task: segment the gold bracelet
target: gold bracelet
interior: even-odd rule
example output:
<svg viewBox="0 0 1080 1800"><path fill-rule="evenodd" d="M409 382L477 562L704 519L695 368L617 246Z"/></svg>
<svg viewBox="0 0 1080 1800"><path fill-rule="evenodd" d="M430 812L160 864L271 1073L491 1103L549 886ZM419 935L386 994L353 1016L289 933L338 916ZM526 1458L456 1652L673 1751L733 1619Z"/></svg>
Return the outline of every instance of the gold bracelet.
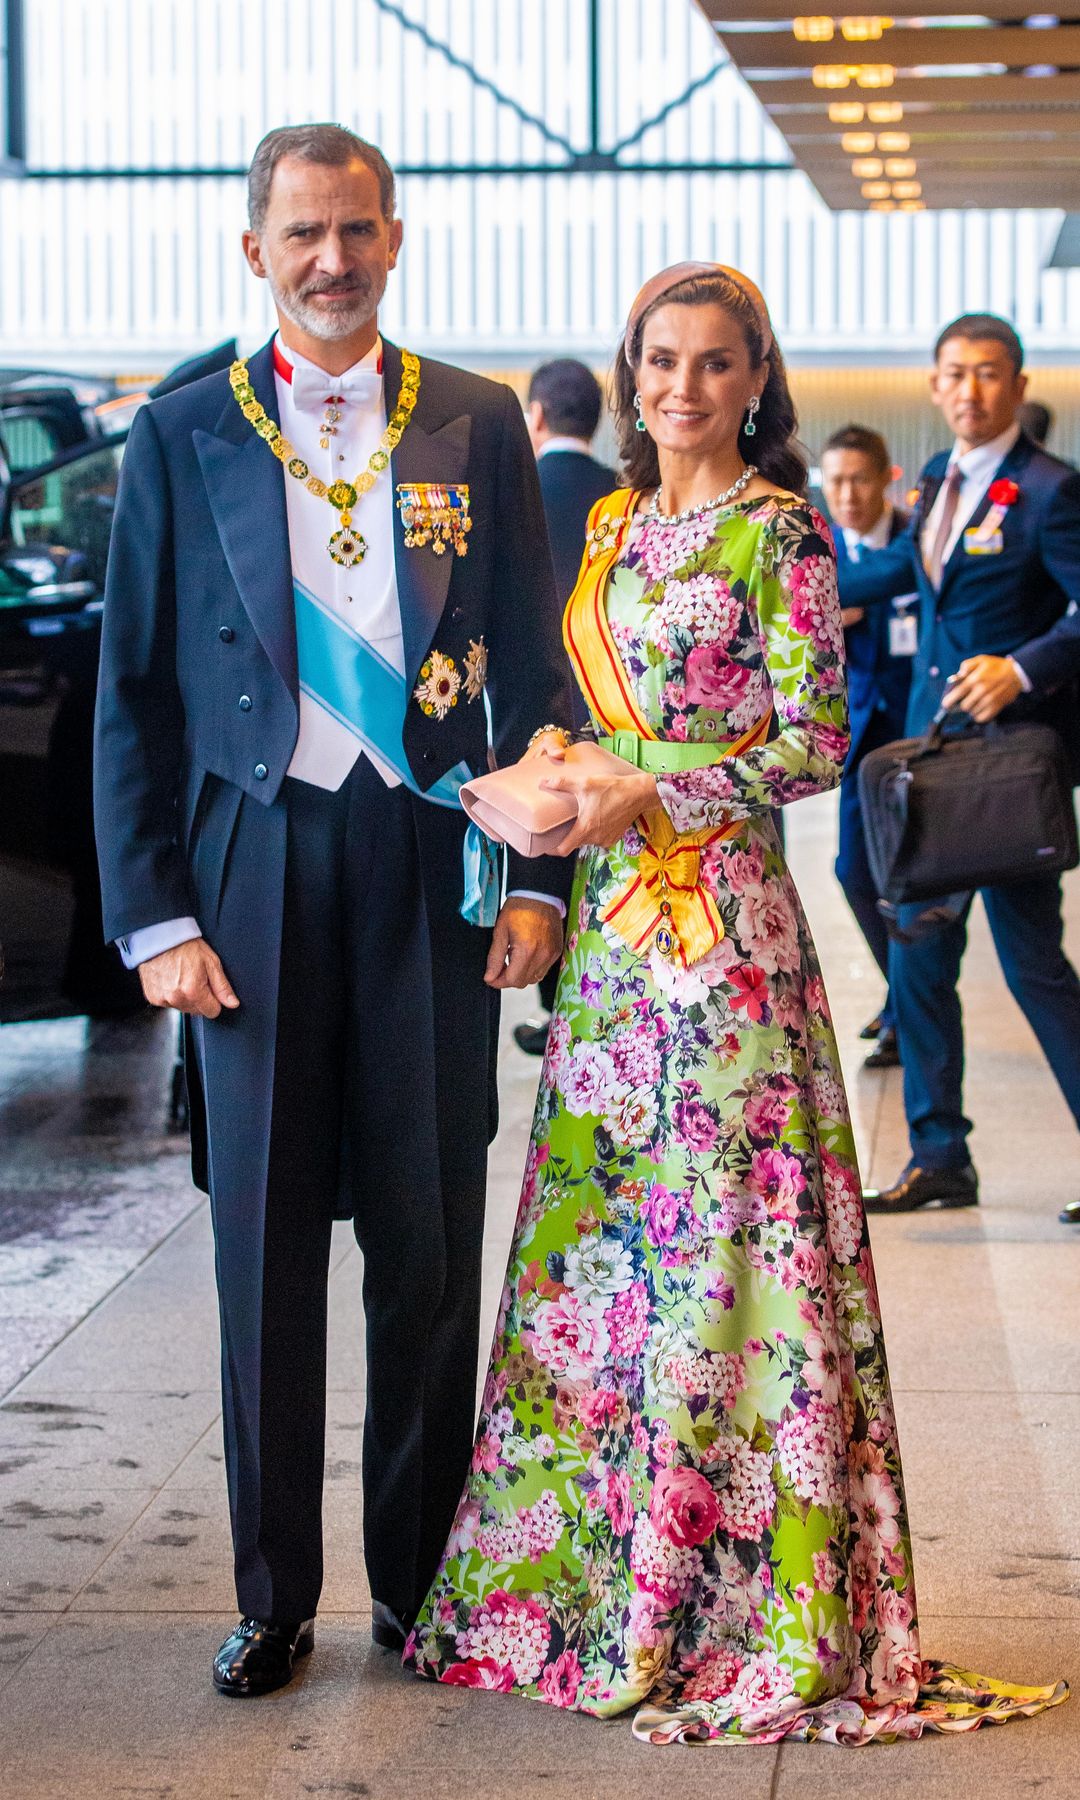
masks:
<svg viewBox="0 0 1080 1800"><path fill-rule="evenodd" d="M554 723L550 723L542 726L535 731L527 742L526 750L531 749L538 739L549 733L555 732L559 734L563 741L564 747L568 747L572 741L572 736L569 730Z"/></svg>

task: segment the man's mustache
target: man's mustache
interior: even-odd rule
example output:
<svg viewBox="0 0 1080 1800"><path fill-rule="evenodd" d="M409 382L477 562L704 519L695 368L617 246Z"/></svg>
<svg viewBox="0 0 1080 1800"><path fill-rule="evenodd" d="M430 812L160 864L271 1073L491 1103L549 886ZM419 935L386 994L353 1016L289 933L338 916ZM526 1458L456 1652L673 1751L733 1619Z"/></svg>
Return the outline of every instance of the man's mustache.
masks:
<svg viewBox="0 0 1080 1800"><path fill-rule="evenodd" d="M305 300L313 296L326 293L365 293L371 285L363 276L353 275L339 278L327 278L310 284L302 290L301 298Z"/></svg>

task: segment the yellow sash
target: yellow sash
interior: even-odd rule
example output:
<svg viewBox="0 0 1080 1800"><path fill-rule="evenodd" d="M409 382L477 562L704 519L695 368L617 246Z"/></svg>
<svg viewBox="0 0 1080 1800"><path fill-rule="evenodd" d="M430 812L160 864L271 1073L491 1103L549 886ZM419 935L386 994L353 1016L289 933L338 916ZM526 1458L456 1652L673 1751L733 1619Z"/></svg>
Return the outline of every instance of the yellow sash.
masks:
<svg viewBox="0 0 1080 1800"><path fill-rule="evenodd" d="M701 959L725 936L715 899L700 878L701 849L737 834L741 822L679 835L664 809L657 808L637 822L645 840L635 873L600 915L635 952L647 954L652 945L687 967ZM606 609L606 581L622 550L641 492L622 489L598 501L589 514L585 551L577 583L564 612L564 642L584 697L608 736L626 730L656 742L659 737L642 713L612 633ZM733 743L717 746L717 764L765 741L772 711Z"/></svg>

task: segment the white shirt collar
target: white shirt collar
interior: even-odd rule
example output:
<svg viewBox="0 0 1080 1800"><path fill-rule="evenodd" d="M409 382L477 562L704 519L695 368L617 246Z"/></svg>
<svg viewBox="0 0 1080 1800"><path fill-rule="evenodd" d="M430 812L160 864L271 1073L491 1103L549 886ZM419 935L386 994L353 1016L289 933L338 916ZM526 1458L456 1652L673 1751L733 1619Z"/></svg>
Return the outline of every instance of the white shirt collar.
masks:
<svg viewBox="0 0 1080 1800"><path fill-rule="evenodd" d="M849 552L857 548L879 549L888 545L893 511L891 503L886 500L883 512L870 530L862 534L846 527L842 528L846 546Z"/></svg>
<svg viewBox="0 0 1080 1800"><path fill-rule="evenodd" d="M591 446L589 440L573 436L553 436L545 441L537 451L537 460L550 453L560 451L572 451L591 456Z"/></svg>
<svg viewBox="0 0 1080 1800"><path fill-rule="evenodd" d="M285 345L279 332L275 334L274 345L282 359L293 366L314 370L332 384L335 379L343 379L354 374L379 368L383 355L383 344L380 335L366 355L337 377L332 376L291 347Z"/></svg>
<svg viewBox="0 0 1080 1800"><path fill-rule="evenodd" d="M958 467L965 482L980 482L985 486L1000 464L1017 442L1021 434L1020 424L1014 421L1006 430L993 439L962 454L958 454L955 445L949 460L949 468Z"/></svg>

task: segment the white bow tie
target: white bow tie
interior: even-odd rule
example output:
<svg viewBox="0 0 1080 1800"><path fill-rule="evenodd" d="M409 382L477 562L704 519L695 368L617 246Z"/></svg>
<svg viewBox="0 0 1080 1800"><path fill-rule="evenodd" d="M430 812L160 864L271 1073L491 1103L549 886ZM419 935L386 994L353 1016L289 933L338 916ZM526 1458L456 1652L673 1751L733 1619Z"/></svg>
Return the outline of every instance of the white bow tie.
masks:
<svg viewBox="0 0 1080 1800"><path fill-rule="evenodd" d="M374 368L366 368L340 376L329 375L313 367L296 365L293 369L291 387L292 400L299 411L322 415L330 396L341 397L347 404L369 411L382 399L383 375Z"/></svg>

